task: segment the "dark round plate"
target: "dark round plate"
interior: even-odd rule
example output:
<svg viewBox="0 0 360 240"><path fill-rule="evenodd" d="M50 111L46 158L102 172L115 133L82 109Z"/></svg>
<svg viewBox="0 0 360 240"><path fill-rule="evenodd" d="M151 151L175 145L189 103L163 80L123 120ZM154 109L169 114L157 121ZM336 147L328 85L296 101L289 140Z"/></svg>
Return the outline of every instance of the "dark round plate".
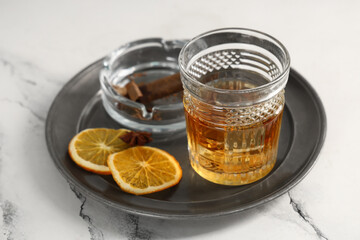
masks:
<svg viewBox="0 0 360 240"><path fill-rule="evenodd" d="M148 195L136 196L122 192L110 176L101 176L86 171L78 167L70 158L67 151L68 143L75 134L82 129L98 127L123 128L108 116L103 107L99 93L99 71L102 66L102 59L85 68L66 84L56 97L49 111L46 123L46 138L49 151L58 169L67 180L74 185L84 194L110 206L135 214L164 218L176 219L210 217L223 215L242 211L267 202L285 193L302 180L312 167L324 142L326 129L326 118L323 106L317 94L307 81L295 71L291 70L289 79L286 89L286 104L283 117L277 162L271 173L260 181L244 186L233 187L214 184L203 179L192 170L188 158L186 136L183 134L172 140L151 143L151 145L165 150L172 154L180 163L183 170L183 177L180 183L176 186L160 192Z"/></svg>

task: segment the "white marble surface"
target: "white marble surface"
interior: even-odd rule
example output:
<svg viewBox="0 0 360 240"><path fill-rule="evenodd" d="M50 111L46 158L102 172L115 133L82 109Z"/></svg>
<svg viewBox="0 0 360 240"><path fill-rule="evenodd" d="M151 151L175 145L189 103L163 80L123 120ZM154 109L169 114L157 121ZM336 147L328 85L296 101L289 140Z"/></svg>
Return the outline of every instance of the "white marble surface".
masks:
<svg viewBox="0 0 360 240"><path fill-rule="evenodd" d="M93 239L240 239L360 239L360 186L360 161L357 153L360 131L356 124L360 116L359 72L360 40L360 1L354 1L208 1L113 1L52 1L0 1L0 239ZM72 191L71 187L55 168L46 147L44 128L47 111L56 94L69 79L83 68L123 43L140 38L158 36L170 39L177 38L189 38L208 30L230 26L254 28L274 35L286 45L292 55L292 66L308 79L322 98L328 118L328 129L326 142L316 165L304 180L288 193L267 204L242 213L220 218L197 221L180 221L157 220L134 216L116 211Z"/></svg>

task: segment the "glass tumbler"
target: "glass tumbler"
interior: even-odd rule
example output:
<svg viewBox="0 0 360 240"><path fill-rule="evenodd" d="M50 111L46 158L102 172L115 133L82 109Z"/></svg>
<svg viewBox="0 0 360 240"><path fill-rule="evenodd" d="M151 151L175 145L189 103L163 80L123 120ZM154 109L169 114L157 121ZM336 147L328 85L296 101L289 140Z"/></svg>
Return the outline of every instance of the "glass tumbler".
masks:
<svg viewBox="0 0 360 240"><path fill-rule="evenodd" d="M190 161L193 168L200 176L212 182L225 185L244 185L258 180L269 174L276 162L282 115L285 102L284 89L287 82L290 68L290 58L287 50L278 40L264 33L250 29L231 28L215 30L205 33L189 41L182 49L179 56L180 73L184 89L184 104Z"/></svg>

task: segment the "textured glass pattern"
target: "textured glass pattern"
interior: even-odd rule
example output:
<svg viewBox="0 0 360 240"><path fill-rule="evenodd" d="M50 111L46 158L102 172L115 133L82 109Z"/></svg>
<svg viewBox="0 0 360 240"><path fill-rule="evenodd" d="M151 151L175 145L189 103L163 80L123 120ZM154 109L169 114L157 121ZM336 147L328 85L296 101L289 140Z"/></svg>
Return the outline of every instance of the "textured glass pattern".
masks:
<svg viewBox="0 0 360 240"><path fill-rule="evenodd" d="M229 125L249 125L264 121L277 114L282 110L285 101L284 96L284 91L282 91L274 97L267 101L263 103L255 105L249 107L235 108L225 108L226 122Z"/></svg>
<svg viewBox="0 0 360 240"><path fill-rule="evenodd" d="M247 67L255 67L260 70L267 74L271 79L275 79L276 77L280 75L280 71L278 67L271 60L271 59L261 53L255 52L252 53L244 50L230 49L232 50L225 50L213 52L205 55L196 60L190 67L189 74L193 77L198 79L207 74L214 71L214 70L218 71L222 69L233 69Z"/></svg>

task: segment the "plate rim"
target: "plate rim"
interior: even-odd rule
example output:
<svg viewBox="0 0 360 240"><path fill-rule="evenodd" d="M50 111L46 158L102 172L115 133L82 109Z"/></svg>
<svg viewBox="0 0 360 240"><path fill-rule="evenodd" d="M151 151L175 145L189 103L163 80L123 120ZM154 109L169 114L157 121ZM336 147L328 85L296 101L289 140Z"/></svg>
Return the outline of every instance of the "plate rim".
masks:
<svg viewBox="0 0 360 240"><path fill-rule="evenodd" d="M68 87L77 82L80 76L92 71L93 68L98 66L104 60L101 58L81 70L66 83L63 86L53 100L48 112L45 125L45 135L48 151L57 169L69 184L76 187L83 195L91 197L99 202L123 211L128 213L164 219L175 219L179 220L184 219L199 219L223 216L244 211L271 201L286 193L304 179L316 163L325 141L327 128L327 120L324 106L319 96L315 90L306 79L295 70L292 67L289 74L298 79L300 84L306 89L311 96L319 115L320 126L319 139L316 143L313 150L307 159L305 166L293 175L291 180L287 182L281 187L262 197L248 203L243 204L239 207L225 211L216 211L216 212L192 214L192 213L177 214L171 213L162 213L146 211L117 204L110 200L106 199L91 191L85 187L75 179L61 166L60 161L56 160L58 157L52 149L51 142L51 134L50 122L51 116L56 105L56 100L64 93L65 93Z"/></svg>

